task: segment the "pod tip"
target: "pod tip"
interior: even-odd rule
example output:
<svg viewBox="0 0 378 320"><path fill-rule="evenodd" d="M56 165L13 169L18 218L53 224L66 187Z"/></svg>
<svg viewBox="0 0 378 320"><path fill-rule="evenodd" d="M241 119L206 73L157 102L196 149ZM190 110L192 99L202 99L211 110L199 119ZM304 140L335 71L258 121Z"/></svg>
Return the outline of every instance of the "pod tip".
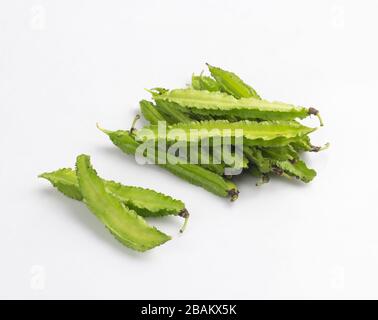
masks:
<svg viewBox="0 0 378 320"><path fill-rule="evenodd" d="M156 94L156 92L155 92L151 89L144 88L144 90L145 90L151 94L152 95Z"/></svg>
<svg viewBox="0 0 378 320"><path fill-rule="evenodd" d="M233 202L237 200L239 195L239 190L233 189L232 189L228 191L228 195L229 195L231 199L229 199Z"/></svg>
<svg viewBox="0 0 378 320"><path fill-rule="evenodd" d="M190 214L189 213L185 207L178 215L181 217L185 218L184 223L180 230L180 233L183 233L185 230L187 226L189 219Z"/></svg>
<svg viewBox="0 0 378 320"><path fill-rule="evenodd" d="M280 176L282 176L284 173L284 171L280 168L276 166L273 166L272 168L272 172L277 175Z"/></svg>
<svg viewBox="0 0 378 320"><path fill-rule="evenodd" d="M269 183L270 179L269 175L267 174L262 174L260 178L257 180L256 185L258 187L263 185L264 184Z"/></svg>
<svg viewBox="0 0 378 320"><path fill-rule="evenodd" d="M322 117L321 118L319 111L315 108L311 107L308 109L308 113L311 115L313 115L317 116L318 120L319 118L320 126L324 126L324 123Z"/></svg>
<svg viewBox="0 0 378 320"><path fill-rule="evenodd" d="M101 131L106 134L109 134L113 131L107 130L105 129L100 126L98 122L97 121L96 126L100 131Z"/></svg>
<svg viewBox="0 0 378 320"><path fill-rule="evenodd" d="M329 148L330 147L330 143L329 142L327 143L322 146L311 146L311 150L309 151L313 152L317 152L325 150Z"/></svg>
<svg viewBox="0 0 378 320"><path fill-rule="evenodd" d="M136 114L136 115L133 120L130 130L130 134L131 134L136 130L135 126L138 120L141 118L139 114Z"/></svg>

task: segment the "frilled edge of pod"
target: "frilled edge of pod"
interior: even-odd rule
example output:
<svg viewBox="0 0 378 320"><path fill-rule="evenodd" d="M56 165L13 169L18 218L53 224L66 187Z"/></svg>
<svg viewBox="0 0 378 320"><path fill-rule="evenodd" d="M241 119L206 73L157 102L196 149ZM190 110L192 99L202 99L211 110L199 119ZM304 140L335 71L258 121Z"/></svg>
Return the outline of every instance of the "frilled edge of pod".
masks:
<svg viewBox="0 0 378 320"><path fill-rule="evenodd" d="M52 185L66 196L75 200L82 201L83 197L80 191L75 171L70 168L64 168L51 172L42 173L38 177L48 180Z"/></svg>
<svg viewBox="0 0 378 320"><path fill-rule="evenodd" d="M212 76L216 81L222 89L224 91L238 99L241 98L247 98L252 97L257 99L261 99L256 90L247 84L237 75L233 72L221 69L221 68L213 66L207 63L206 64Z"/></svg>
<svg viewBox="0 0 378 320"><path fill-rule="evenodd" d="M282 175L286 175L289 177L293 177L307 183L313 180L317 174L315 170L308 168L304 162L300 160L299 160L295 162L287 161L272 161L273 165L272 169L275 174L282 176Z"/></svg>

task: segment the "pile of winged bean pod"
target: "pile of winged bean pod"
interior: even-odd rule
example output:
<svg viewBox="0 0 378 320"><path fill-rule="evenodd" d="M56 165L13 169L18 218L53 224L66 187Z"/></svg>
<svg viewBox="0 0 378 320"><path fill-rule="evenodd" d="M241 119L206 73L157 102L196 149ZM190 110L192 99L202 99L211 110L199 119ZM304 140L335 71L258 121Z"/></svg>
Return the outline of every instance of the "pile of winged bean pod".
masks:
<svg viewBox="0 0 378 320"><path fill-rule="evenodd" d="M306 126L297 121L312 115L317 117L321 127L323 123L318 110L280 102L272 102L262 99L260 95L234 73L207 64L210 75L193 75L189 87L170 90L160 87L149 90L153 101L140 100L140 111L149 123L140 129L135 128L135 120L130 130L111 131L100 128L110 139L119 148L126 154L135 155L142 144L148 142L157 152L152 154L143 153L150 161L192 184L199 186L221 197L228 197L233 201L238 198L239 191L234 181L234 175L228 169L237 167L237 172L257 178L256 186L268 183L271 176L281 176L287 179L297 179L308 184L316 175L316 171L308 167L302 158L303 152L318 152L327 148L328 144L321 147L311 144L309 134L317 129ZM76 169L62 169L40 175L52 183L60 192L73 199L83 201L86 205L121 243L137 251L145 251L167 242L172 238L145 222L145 217L179 216L185 219L181 232L186 226L189 216L183 202L149 189L124 185L100 178L91 165L89 155L79 155L76 162ZM243 144L241 161L237 166L230 161L236 153L235 149L230 148L227 154L224 144L221 154L218 148L206 148L206 159L211 161L200 161L204 156L202 146L210 141L223 141L222 138L229 137L232 145L236 140L236 131L242 129L241 137ZM188 145L190 141L199 147L186 154L188 158L195 151L199 160L195 164L180 155L169 153L168 148L175 144ZM159 123L167 124L167 132L163 137L159 130ZM157 162L157 154L162 155L174 161ZM183 135L175 136L168 133L173 130L180 130ZM193 137L190 133L194 130L201 133ZM163 139L165 150L159 146Z"/></svg>

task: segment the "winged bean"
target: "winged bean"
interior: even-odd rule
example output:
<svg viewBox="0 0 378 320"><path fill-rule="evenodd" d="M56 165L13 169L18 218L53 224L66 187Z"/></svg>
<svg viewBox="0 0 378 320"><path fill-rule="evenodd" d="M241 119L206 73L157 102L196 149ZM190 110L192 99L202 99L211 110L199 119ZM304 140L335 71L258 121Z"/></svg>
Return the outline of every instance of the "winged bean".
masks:
<svg viewBox="0 0 378 320"><path fill-rule="evenodd" d="M280 102L272 102L251 97L238 99L232 96L222 92L211 92L204 90L196 90L190 89L178 89L169 91L162 94L153 94L153 98L157 101L162 100L177 103L185 112L207 116L222 116L226 120L230 116L243 120L261 119L262 120L293 120L297 118L302 119L312 114L319 116L319 112L313 108L306 108Z"/></svg>

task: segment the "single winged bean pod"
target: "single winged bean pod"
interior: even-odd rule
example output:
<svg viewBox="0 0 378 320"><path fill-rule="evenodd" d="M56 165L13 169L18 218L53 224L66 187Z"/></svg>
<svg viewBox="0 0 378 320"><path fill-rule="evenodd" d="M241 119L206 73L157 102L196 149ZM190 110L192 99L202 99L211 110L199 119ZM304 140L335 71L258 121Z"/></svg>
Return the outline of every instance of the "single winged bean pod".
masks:
<svg viewBox="0 0 378 320"><path fill-rule="evenodd" d="M255 119L266 120L287 120L302 119L312 114L316 115L320 118L319 112L313 108L306 108L280 102L272 102L251 97L237 99L232 96L222 92L211 92L204 90L195 90L190 88L188 89L177 89L166 92L162 94L156 94L152 93L156 102L163 100L175 103L181 107L181 110L198 115L224 117L225 120L229 117L234 117L243 120L251 120Z"/></svg>

